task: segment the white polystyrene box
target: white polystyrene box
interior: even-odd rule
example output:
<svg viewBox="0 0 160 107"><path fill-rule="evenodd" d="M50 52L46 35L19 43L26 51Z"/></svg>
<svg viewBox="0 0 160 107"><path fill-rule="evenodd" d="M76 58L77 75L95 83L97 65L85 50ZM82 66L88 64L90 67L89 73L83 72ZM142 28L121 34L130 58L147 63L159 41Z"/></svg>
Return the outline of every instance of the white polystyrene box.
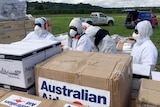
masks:
<svg viewBox="0 0 160 107"><path fill-rule="evenodd" d="M160 72L158 71L151 71L151 79L153 80L160 81Z"/></svg>
<svg viewBox="0 0 160 107"><path fill-rule="evenodd" d="M14 47L7 45L9 46L5 45L7 46L0 45L0 80L0 84L5 84L14 86L23 88L27 88L32 85L34 84L34 71L33 67L37 64L45 60L45 51L40 47L38 48L37 46L36 48L33 46L29 48L27 45L26 47L24 46L23 48L18 45L12 46Z"/></svg>
<svg viewBox="0 0 160 107"><path fill-rule="evenodd" d="M61 44L62 43L58 41L46 40L28 40L26 41L21 41L12 43L12 44L26 46L27 45L28 46L32 46L32 45L36 46L40 46L44 48L45 52L45 56L47 60L48 58L57 54L61 52L62 52Z"/></svg>

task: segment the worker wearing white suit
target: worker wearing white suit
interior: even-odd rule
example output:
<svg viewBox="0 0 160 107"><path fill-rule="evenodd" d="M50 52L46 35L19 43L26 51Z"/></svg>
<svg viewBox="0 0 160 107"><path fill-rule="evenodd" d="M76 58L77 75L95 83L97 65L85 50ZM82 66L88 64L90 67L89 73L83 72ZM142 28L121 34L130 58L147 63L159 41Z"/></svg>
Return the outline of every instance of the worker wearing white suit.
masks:
<svg viewBox="0 0 160 107"><path fill-rule="evenodd" d="M136 41L135 45L133 47L131 54L132 57L133 55L133 63L136 64L142 64L152 66L156 67L155 66L157 62L158 54L158 53L157 49L154 44L151 40L150 37L153 33L153 30L150 22L148 21L142 21L138 23L135 28L135 31L132 35L132 36Z"/></svg>
<svg viewBox="0 0 160 107"><path fill-rule="evenodd" d="M89 38L84 32L82 28L82 23L80 19L76 18L75 18L70 22L69 27L70 29L69 34L69 35L72 39L72 47L71 45L72 50L79 51L83 51L90 52L92 50L93 46L91 40Z"/></svg>
<svg viewBox="0 0 160 107"><path fill-rule="evenodd" d="M30 32L22 41L29 40L29 39L36 40L38 39L43 40L56 40L55 36L48 31L48 27L49 27L47 19L43 17L39 18L36 18L34 24L35 24L34 31Z"/></svg>
<svg viewBox="0 0 160 107"><path fill-rule="evenodd" d="M90 38L94 47L92 51L104 53L114 53L118 52L116 50L116 45L113 39L109 36L109 32L107 30L103 29L102 29L98 26L89 25L88 23L83 23L83 28L85 31L85 32Z"/></svg>

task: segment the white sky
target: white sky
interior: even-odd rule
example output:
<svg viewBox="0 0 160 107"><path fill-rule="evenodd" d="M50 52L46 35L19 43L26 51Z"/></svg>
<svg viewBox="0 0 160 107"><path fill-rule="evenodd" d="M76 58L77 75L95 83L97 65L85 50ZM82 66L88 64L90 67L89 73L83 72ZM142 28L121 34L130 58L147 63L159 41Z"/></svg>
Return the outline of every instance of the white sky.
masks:
<svg viewBox="0 0 160 107"><path fill-rule="evenodd" d="M74 4L81 3L86 3L84 4L88 3L92 5L100 6L108 8L106 7L160 7L160 0L26 0L29 1L41 1L39 2L43 1L43 2L47 1L51 2L64 3Z"/></svg>

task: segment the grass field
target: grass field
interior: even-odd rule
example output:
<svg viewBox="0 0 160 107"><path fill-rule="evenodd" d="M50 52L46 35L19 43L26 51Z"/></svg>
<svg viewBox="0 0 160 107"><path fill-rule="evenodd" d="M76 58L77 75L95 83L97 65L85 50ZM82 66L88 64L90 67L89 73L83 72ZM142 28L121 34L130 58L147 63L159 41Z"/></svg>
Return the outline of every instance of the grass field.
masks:
<svg viewBox="0 0 160 107"><path fill-rule="evenodd" d="M56 35L57 34L68 32L69 30L68 26L73 17L89 17L89 14L65 14L61 15L62 14L58 15L49 15L43 16L51 20L52 26L52 33ZM126 15L127 14L108 14L108 16L110 16L114 18L115 19L115 23L114 26L101 26L102 28L106 29L110 32L111 36L113 34L119 34L121 36L131 36L133 31L133 29L126 29L124 26L124 22ZM158 50L159 53L160 51L160 25L158 28L154 28L153 31L153 35L151 37L152 40L156 46ZM160 56L159 54L157 65L156 67L159 72L160 70ZM159 19L160 22L160 14L156 14L158 19ZM42 17L40 16L34 16L37 17Z"/></svg>

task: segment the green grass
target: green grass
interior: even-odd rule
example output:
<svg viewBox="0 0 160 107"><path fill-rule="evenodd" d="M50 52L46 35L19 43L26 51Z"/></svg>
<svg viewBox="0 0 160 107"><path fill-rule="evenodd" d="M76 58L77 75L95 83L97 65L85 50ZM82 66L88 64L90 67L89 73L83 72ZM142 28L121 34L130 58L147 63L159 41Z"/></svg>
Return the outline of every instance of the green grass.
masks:
<svg viewBox="0 0 160 107"><path fill-rule="evenodd" d="M43 16L51 20L52 24L52 32L54 35L62 33L68 32L69 30L68 26L73 17L89 17L89 14L62 14L64 15L61 14L57 15L47 15ZM124 22L126 15L126 14L121 13L123 14L108 14L108 16L110 16L114 18L115 20L114 26L101 26L102 28L106 29L110 32L111 36L113 34L119 34L121 36L131 36L133 31L133 29L126 29L125 25L124 27ZM152 40L156 46L158 50L159 53L160 51L160 25L158 28L154 28L153 31L153 35L151 37ZM160 70L160 56L159 54L158 61L156 68L157 68L159 72ZM160 22L160 14L156 14L158 19L159 19ZM37 17L42 17L40 16L34 16Z"/></svg>

